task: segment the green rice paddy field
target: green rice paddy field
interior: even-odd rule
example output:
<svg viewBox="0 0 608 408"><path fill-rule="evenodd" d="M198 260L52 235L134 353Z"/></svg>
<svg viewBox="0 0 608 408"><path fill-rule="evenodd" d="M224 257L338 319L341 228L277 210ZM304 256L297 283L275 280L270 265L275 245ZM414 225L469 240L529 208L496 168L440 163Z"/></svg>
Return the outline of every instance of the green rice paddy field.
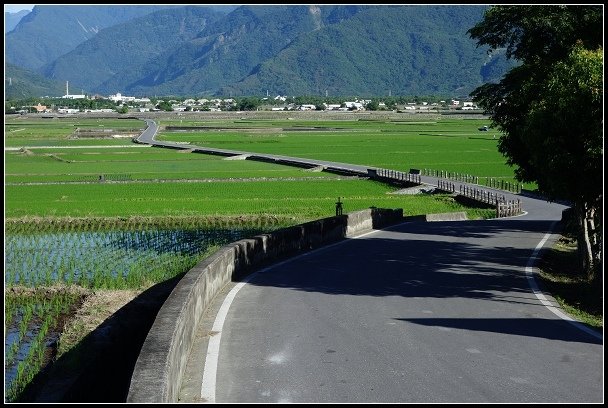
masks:
<svg viewBox="0 0 608 408"><path fill-rule="evenodd" d="M365 165L408 172L410 168L425 168L470 174L481 177L503 178L507 181L513 181L513 169L505 165L505 160L497 149L498 131L481 132L477 129L490 121L482 119L448 119L413 120L336 120L332 121L276 120L248 120L227 122L191 122L178 124L183 127L192 126L192 131L170 130L176 124L165 120L159 123L169 129L161 132L157 139L188 143L209 147L300 157L339 162Z"/></svg>
<svg viewBox="0 0 608 408"><path fill-rule="evenodd" d="M222 157L146 146L131 142L144 129L144 122L133 118L39 117L29 116L5 116L5 306L5 397L8 402L19 401L26 387L53 355L48 344L57 343L62 352L67 352L75 340L62 341L60 318L83 302L82 294L47 289L55 285L96 290L103 288L129 288L139 290L183 273L220 245L263 231L334 215L336 200L340 198L345 213L371 207L402 208L405 215L465 211L470 219L493 217L493 209L465 208L448 194L422 195L395 194L397 188L368 180L248 160L227 160ZM298 119L241 119L235 115L162 119L159 139L243 151L269 153L364 165L408 172L410 168L441 170L514 182L512 172L496 149L498 134L476 130L489 121L481 119L436 118L427 120L360 119L330 120L298 115Z"/></svg>
<svg viewBox="0 0 608 408"><path fill-rule="evenodd" d="M460 206L445 197L416 196L391 194L395 188L371 181L342 177L327 173L247 160L227 160L223 157L138 145L125 138L90 136L86 129L103 129L106 134L127 134L143 127L143 121L132 119L44 119L7 117L5 128L5 145L14 149L5 151L5 218L40 217L107 217L196 215L201 216L223 216L273 214L292 217L297 222L332 215L335 201L340 196L346 212L371 207L403 208L406 214L463 210ZM365 165L403 171L412 168L442 170L479 176L481 181L490 177L513 182L513 173L497 150L495 132L480 132L477 128L489 122L483 119L369 120L212 119L208 120L160 119L161 130L158 139L233 150L269 153ZM470 210L472 219L480 217L479 210Z"/></svg>

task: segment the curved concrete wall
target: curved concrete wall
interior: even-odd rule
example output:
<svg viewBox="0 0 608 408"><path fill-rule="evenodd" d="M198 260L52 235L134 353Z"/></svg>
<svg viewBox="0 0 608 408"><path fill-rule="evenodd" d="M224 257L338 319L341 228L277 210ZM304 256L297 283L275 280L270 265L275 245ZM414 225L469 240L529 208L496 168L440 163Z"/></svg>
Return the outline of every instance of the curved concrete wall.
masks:
<svg viewBox="0 0 608 408"><path fill-rule="evenodd" d="M182 377L191 348L196 330L205 310L215 296L229 281L241 278L263 264L292 255L300 251L313 249L371 229L380 228L403 221L403 209L382 209L372 208L339 216L331 217L310 222L241 240L224 246L211 256L203 260L185 274L161 308L142 347L132 375L127 402L148 403L176 402L181 384Z"/></svg>

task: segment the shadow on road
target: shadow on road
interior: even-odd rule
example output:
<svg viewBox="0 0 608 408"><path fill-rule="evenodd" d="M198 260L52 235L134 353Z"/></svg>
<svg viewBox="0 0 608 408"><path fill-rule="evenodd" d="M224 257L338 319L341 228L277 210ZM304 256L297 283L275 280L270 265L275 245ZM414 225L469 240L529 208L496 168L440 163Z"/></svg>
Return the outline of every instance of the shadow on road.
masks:
<svg viewBox="0 0 608 408"><path fill-rule="evenodd" d="M594 344L603 344L602 340L594 337L590 335L586 335L569 329L569 323L563 320L555 319L550 319L530 318L526 319L516 318L497 318L495 319L487 318L398 318L394 320L420 325L438 327L460 329L472 331L480 331L522 336L528 336L571 342L584 342ZM556 325L564 325L563 330L555 330Z"/></svg>
<svg viewBox="0 0 608 408"><path fill-rule="evenodd" d="M506 304L517 304L546 309L531 290L525 270L534 248L549 229L551 223L546 222L513 220L508 223L500 221L417 223L405 223L376 234L348 240L341 244L320 249L276 266L256 275L248 284L335 295L448 299L446 298L479 299ZM426 319L413 321L418 324L457 325L463 329L495 331L507 334L517 334L551 338L557 330L545 330L550 326L566 323L558 319L469 319L465 316L461 319ZM564 335L558 339L569 341L598 342L590 336Z"/></svg>

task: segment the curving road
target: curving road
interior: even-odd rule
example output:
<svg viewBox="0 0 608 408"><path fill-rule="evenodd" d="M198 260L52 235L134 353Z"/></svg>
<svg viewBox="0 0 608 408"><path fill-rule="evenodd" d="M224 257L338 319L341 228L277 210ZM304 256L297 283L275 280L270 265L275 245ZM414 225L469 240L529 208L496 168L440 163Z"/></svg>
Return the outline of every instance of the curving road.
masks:
<svg viewBox="0 0 608 408"><path fill-rule="evenodd" d="M603 336L563 314L553 299L537 290L533 265L540 249L555 240L551 232L565 205L507 194L508 198L521 198L526 215L496 220L424 223L409 222L340 242L275 265L249 276L244 282L229 284L209 311L192 352L180 395L181 402L256 403L302 402L315 403L603 403ZM147 136L139 137L141 142L160 144L152 139L156 131L150 120ZM326 165L348 168L347 164L322 162ZM223 150L221 154L248 154ZM434 179L423 177L423 181L433 185Z"/></svg>

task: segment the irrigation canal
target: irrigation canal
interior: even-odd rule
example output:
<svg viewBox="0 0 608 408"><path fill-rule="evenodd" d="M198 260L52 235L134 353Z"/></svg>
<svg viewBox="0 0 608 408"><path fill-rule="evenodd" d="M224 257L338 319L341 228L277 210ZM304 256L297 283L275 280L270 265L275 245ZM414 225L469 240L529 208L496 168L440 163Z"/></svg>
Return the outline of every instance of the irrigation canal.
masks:
<svg viewBox="0 0 608 408"><path fill-rule="evenodd" d="M374 231L300 256L254 273L242 282L229 284L208 311L205 321L199 329L200 340L193 348L180 393L180 402L319 403L603 403L603 335L573 320L561 311L554 299L540 291L534 277L534 264L540 250L554 242L553 230L566 206L506 192L507 199L521 199L525 214L515 217L478 221L405 223L383 230ZM196 147L153 140L158 128L152 119L138 142L173 148L187 148L210 154L253 156L249 153ZM367 173L368 167L255 153L264 161L283 160L305 165ZM422 176L423 184L436 185L436 179ZM210 334L221 340L209 344Z"/></svg>

